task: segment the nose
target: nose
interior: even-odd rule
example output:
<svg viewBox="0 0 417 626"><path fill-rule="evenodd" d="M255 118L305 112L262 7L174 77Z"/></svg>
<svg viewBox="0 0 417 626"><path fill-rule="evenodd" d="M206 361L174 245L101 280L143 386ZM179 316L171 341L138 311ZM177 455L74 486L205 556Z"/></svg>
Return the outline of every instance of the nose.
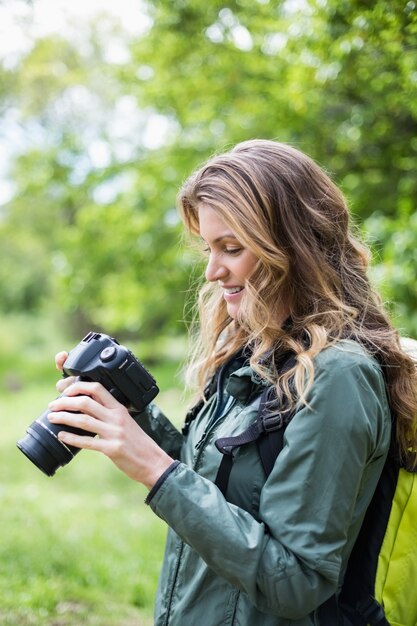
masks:
<svg viewBox="0 0 417 626"><path fill-rule="evenodd" d="M206 268L205 272L205 276L207 281L212 282L223 279L227 275L228 269L221 263L219 261L215 254L210 254L208 262Z"/></svg>

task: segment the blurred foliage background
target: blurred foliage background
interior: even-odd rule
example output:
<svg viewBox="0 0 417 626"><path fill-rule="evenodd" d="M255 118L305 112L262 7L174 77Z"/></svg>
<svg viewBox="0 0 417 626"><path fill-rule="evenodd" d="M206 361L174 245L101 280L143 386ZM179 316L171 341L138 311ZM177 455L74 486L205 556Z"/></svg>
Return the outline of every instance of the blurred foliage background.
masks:
<svg viewBox="0 0 417 626"><path fill-rule="evenodd" d="M50 483L16 450L15 442L54 394L53 353L73 346L88 330L103 330L126 342L154 373L163 391L157 401L180 423L183 413L180 379L175 375L185 350L186 320L185 303L190 301L202 267L185 244L175 206L176 193L183 180L212 153L227 149L239 141L257 137L289 142L314 157L345 191L355 220L373 250L372 277L402 334L417 337L417 173L417 8L415 0L210 0L169 0L101 0L101 9L84 17L95 1L64 3L57 0L0 0L0 408L3 436L0 444L2 532L0 543L0 621L7 626L123 625L151 623L152 600L163 542L164 526L141 505L142 493L101 458L84 453ZM41 8L44 16L60 15L61 27L40 29Z"/></svg>
<svg viewBox="0 0 417 626"><path fill-rule="evenodd" d="M417 10L415 1L267 0L212 1L176 0L137 3L143 26L136 35L123 30L120 20L104 12L89 21L78 21L67 29L42 36L31 35L31 15L37 4L17 0L0 4L3 11L25 5L26 11L15 11L15 24L26 33L26 49L3 56L0 68L0 140L5 147L3 177L7 182L0 212L0 314L55 315L71 336L96 327L118 335L151 338L184 334L184 305L196 259L183 247L175 203L176 192L184 178L209 155L251 137L272 138L289 142L310 154L331 173L348 197L353 213L374 250L373 278L391 308L396 323L403 333L417 335L416 261L417 219L415 208L417 193Z"/></svg>

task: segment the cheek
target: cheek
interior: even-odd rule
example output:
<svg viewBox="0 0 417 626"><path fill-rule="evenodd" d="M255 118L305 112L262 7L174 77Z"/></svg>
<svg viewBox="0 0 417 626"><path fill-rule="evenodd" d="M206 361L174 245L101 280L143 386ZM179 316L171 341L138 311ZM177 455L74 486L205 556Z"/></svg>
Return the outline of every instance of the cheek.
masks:
<svg viewBox="0 0 417 626"><path fill-rule="evenodd" d="M245 258L241 265L240 270L240 275L245 279L249 277L253 272L255 268L257 261L256 257L250 253L249 257L249 252L247 258Z"/></svg>

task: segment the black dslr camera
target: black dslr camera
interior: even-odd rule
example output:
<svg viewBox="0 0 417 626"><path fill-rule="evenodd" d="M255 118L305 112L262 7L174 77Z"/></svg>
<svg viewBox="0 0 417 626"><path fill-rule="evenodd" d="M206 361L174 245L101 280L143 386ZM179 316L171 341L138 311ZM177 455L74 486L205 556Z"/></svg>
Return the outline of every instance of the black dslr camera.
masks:
<svg viewBox="0 0 417 626"><path fill-rule="evenodd" d="M64 376L77 376L80 380L100 382L121 404L141 412L156 396L159 390L153 377L126 347L122 346L117 341L105 334L90 332L69 354L63 366ZM81 449L66 445L58 439L58 433L64 430L82 435L92 435L87 431L49 422L47 416L51 410L47 410L29 426L24 437L16 442L18 447L42 472L51 477L60 466L66 465Z"/></svg>

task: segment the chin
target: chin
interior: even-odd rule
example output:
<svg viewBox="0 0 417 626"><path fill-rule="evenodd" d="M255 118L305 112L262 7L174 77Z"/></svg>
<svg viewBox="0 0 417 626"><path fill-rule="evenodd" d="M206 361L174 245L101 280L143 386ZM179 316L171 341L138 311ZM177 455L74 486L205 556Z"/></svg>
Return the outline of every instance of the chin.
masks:
<svg viewBox="0 0 417 626"><path fill-rule="evenodd" d="M233 305L227 307L227 311L230 317L234 320L236 320L238 316L239 308L239 306Z"/></svg>

